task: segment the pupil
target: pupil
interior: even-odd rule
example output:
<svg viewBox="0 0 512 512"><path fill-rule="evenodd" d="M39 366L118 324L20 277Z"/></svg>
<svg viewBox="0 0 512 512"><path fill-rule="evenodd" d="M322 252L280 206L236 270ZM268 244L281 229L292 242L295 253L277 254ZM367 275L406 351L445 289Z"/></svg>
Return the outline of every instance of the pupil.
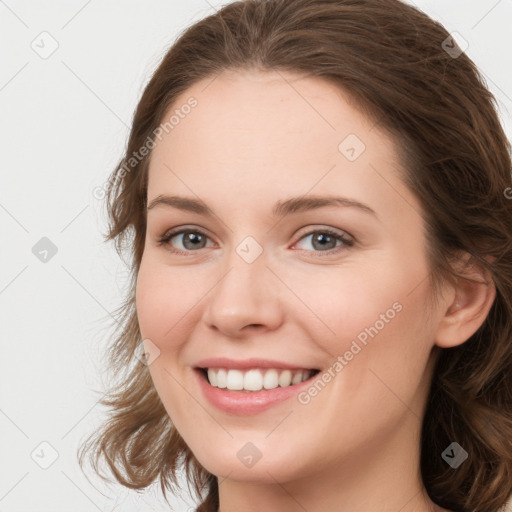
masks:
<svg viewBox="0 0 512 512"><path fill-rule="evenodd" d="M327 244L329 241L329 239L331 239L331 236L320 233L314 238L314 242L318 242L321 244L320 247L325 249L327 245L321 242L325 242L327 238ZM327 249L331 248L332 247L327 247ZM335 239L332 239L331 241L332 242Z"/></svg>
<svg viewBox="0 0 512 512"><path fill-rule="evenodd" d="M200 237L202 236L196 233L189 233L191 232L187 233L184 239L184 245L187 249L191 247L187 247L187 243L191 243L192 244L192 248L196 248L199 246L197 245L201 243Z"/></svg>

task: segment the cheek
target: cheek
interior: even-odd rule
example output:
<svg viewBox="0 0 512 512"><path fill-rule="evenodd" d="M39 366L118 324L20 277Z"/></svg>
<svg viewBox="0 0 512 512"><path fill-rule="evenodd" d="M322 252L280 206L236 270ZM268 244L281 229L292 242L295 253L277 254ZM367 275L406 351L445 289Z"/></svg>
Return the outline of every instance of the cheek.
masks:
<svg viewBox="0 0 512 512"><path fill-rule="evenodd" d="M382 323L381 314L392 320L396 315L405 294L390 272L383 266L373 270L364 265L347 264L338 267L314 268L311 271L293 275L289 272L285 281L294 283L293 290L300 303L290 294L290 304L295 311L295 318L304 318L317 334L317 339L346 340L354 337L376 322Z"/></svg>
<svg viewBox="0 0 512 512"><path fill-rule="evenodd" d="M180 307L179 294L175 292L180 283L171 282L166 274L165 269L158 265L151 262L149 258L143 258L137 279L136 294L136 303L137 315L142 337L152 339L158 346L165 333L174 325L176 315L179 314Z"/></svg>
<svg viewBox="0 0 512 512"><path fill-rule="evenodd" d="M183 379L178 363L181 351L187 338L186 333L191 324L198 321L196 310L193 306L198 302L198 290L188 282L182 268L178 271L155 261L155 258L143 257L137 278L136 291L136 304L137 316L142 338L151 340L160 350L160 355L149 365L149 371L155 387L169 416L178 428L186 428L180 424L187 421L189 411L193 405L189 401L189 394L183 394L183 389L179 383Z"/></svg>
<svg viewBox="0 0 512 512"><path fill-rule="evenodd" d="M137 315L142 337L151 339L162 350L168 351L176 348L173 341L181 339L178 333L190 328L191 323L198 322L197 313L200 308L200 304L211 286L197 270L194 266L175 268L164 265L154 257L143 257L137 278L136 293L136 303Z"/></svg>
<svg viewBox="0 0 512 512"><path fill-rule="evenodd" d="M334 357L347 353L347 359L360 361L357 366L397 368L406 359L417 368L423 366L433 344L433 328L427 324L425 307L429 291L425 276L428 275L424 262L418 258L414 263L402 261L395 257L382 260L376 265L347 264L338 268L315 269L309 273L302 273L299 280L288 273L287 280L295 283L294 291L304 304L293 303L296 310L295 317L328 354Z"/></svg>

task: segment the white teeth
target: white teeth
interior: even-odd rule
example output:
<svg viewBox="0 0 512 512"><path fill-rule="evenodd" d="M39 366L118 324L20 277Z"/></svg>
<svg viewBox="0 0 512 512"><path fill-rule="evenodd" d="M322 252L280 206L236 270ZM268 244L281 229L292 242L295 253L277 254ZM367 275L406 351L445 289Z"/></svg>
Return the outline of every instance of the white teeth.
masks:
<svg viewBox="0 0 512 512"><path fill-rule="evenodd" d="M218 373L211 369L208 369L208 379L212 386L217 386L218 379L217 374L218 376Z"/></svg>
<svg viewBox="0 0 512 512"><path fill-rule="evenodd" d="M243 388L247 390L258 391L262 389L263 386L263 382L260 371L256 369L251 369L246 372L243 378Z"/></svg>
<svg viewBox="0 0 512 512"><path fill-rule="evenodd" d="M231 390L259 391L262 389L273 389L278 387L285 387L301 383L311 377L313 370L296 370L256 369L243 370L218 368L219 369L208 368L207 373L209 382L213 387L224 388Z"/></svg>
<svg viewBox="0 0 512 512"><path fill-rule="evenodd" d="M242 390L244 386L244 377L242 372L238 370L229 370L227 374L226 385L227 388L233 390Z"/></svg>
<svg viewBox="0 0 512 512"><path fill-rule="evenodd" d="M309 375L304 378L303 377L303 373L305 372L298 371L293 374L292 383L292 385L298 384L299 383L308 378L309 378ZM308 372L306 373L311 373L309 372Z"/></svg>
<svg viewBox="0 0 512 512"><path fill-rule="evenodd" d="M270 369L265 374L263 378L263 387L266 389L273 389L279 386L278 378L278 373L276 370Z"/></svg>
<svg viewBox="0 0 512 512"><path fill-rule="evenodd" d="M288 386L291 384L292 378L292 374L290 370L284 370L279 376L278 380L279 386L284 387Z"/></svg>
<svg viewBox="0 0 512 512"><path fill-rule="evenodd" d="M217 387L222 388L226 388L227 384L226 382L227 380L227 373L225 369L220 369L217 373Z"/></svg>

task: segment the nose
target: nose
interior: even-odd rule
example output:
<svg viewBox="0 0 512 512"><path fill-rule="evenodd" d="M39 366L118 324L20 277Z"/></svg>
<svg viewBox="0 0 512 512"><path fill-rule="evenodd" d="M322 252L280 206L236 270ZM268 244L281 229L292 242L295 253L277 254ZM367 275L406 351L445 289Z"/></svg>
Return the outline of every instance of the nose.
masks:
<svg viewBox="0 0 512 512"><path fill-rule="evenodd" d="M208 328L217 330L226 336L233 337L241 337L256 330L260 332L277 329L283 321L283 311L281 299L282 286L272 271L268 269L263 255L250 264L246 262L235 253L229 261L229 267L224 276L213 288L208 295L209 299L206 305L203 318Z"/></svg>

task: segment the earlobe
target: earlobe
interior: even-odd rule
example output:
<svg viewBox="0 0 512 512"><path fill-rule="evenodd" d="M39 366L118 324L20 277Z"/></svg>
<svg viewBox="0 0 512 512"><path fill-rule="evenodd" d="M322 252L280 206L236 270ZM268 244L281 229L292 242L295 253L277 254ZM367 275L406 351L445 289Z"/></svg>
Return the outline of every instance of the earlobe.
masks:
<svg viewBox="0 0 512 512"><path fill-rule="evenodd" d="M435 339L435 345L444 348L455 347L465 342L477 331L484 322L493 304L496 294L496 289L488 271L482 265L468 262L460 272L460 276L455 287L455 294L439 323Z"/></svg>

